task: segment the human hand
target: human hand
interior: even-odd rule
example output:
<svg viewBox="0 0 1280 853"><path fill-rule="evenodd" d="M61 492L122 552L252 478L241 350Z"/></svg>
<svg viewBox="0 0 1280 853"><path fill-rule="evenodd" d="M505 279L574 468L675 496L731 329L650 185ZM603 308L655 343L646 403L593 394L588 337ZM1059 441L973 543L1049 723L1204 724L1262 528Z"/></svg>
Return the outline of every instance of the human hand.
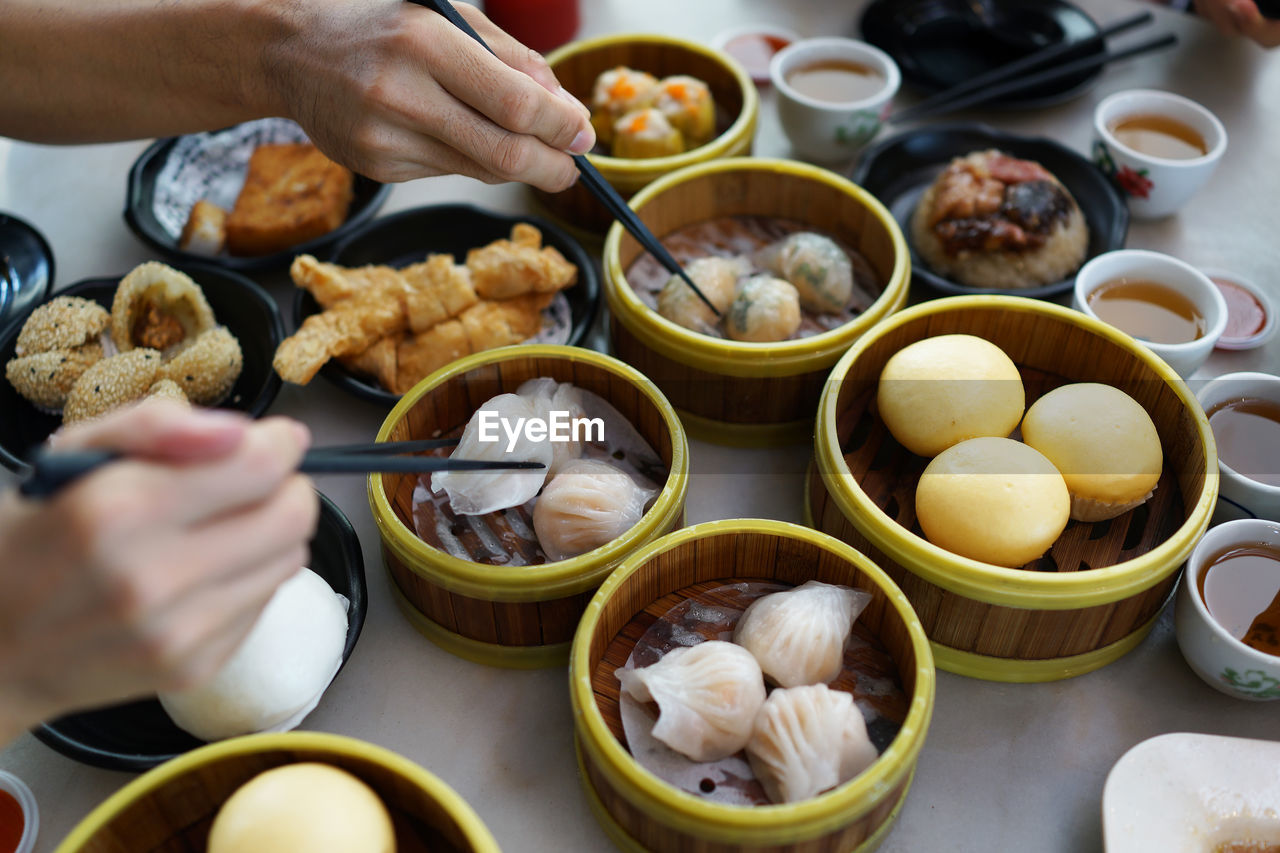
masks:
<svg viewBox="0 0 1280 853"><path fill-rule="evenodd" d="M1280 45L1280 21L1263 16L1253 0L1195 0L1196 10L1210 21L1222 32L1227 35L1249 38L1263 47L1271 48Z"/></svg>
<svg viewBox="0 0 1280 853"><path fill-rule="evenodd" d="M278 418L255 422L224 412L194 410L156 400L65 431L55 444L59 448L110 448L130 457L106 466L43 502L25 501L14 489L0 496L0 678L0 745L29 726L58 713L194 684L212 676L248 633L277 586L304 565L317 514L317 501L308 480L294 471L310 438L302 425Z"/></svg>
<svg viewBox="0 0 1280 853"><path fill-rule="evenodd" d="M552 192L566 189L576 179L576 168L566 152L585 153L595 143L588 110L562 88L542 57L505 34L472 5L456 3L459 12L496 53L495 57L436 12L399 0L352 3L342 0L321 0L299 5L288 26L297 35L276 40L266 58L267 78L275 82L275 112L295 118L328 156L375 180L397 181L455 172L488 182L521 181Z"/></svg>

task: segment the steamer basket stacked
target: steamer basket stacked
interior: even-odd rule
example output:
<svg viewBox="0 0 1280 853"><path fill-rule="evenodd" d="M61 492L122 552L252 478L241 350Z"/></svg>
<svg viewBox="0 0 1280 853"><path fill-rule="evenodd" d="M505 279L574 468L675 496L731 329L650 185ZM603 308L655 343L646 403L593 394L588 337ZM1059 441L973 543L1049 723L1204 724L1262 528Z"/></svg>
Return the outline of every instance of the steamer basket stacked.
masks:
<svg viewBox="0 0 1280 853"><path fill-rule="evenodd" d="M812 418L829 371L843 352L867 330L905 304L911 272L906 242L891 214L872 196L844 178L817 167L785 160L735 159L694 166L669 175L638 193L631 203L641 218L659 238L685 226L723 217L760 216L796 221L828 234L864 255L882 285L880 293L866 310L847 323L820 334L772 343L743 342L703 335L668 320L641 300L626 279L627 270L644 251L618 224L611 228L605 247L605 291L609 309L613 353L651 378L677 409L691 436L723 444L765 446L807 440L812 433Z"/></svg>
<svg viewBox="0 0 1280 853"><path fill-rule="evenodd" d="M545 376L599 395L630 421L666 466L667 480L641 520L614 541L574 558L537 565L488 565L459 558L424 542L415 532L412 504L417 475L377 474L369 479L370 501L398 605L420 632L452 653L480 663L517 668L563 665L580 615L601 581L630 553L638 547L682 525L688 474L688 447L680 421L662 394L642 374L613 358L580 348L548 345L521 345L475 354L432 374L412 389L389 414L376 440L398 441L441 437L459 432L478 407L497 394L513 392L527 380Z"/></svg>
<svg viewBox="0 0 1280 853"><path fill-rule="evenodd" d="M578 756L588 801L610 837L627 853L658 850L772 853L833 850L864 852L874 850L888 833L907 793L932 714L936 674L924 630L904 595L887 575L862 554L826 535L778 521L734 520L704 523L659 539L634 554L604 583L586 611L573 643L569 674ZM778 805L731 805L702 799L665 782L635 760L627 748L619 711L619 687L614 672L664 601L686 595L690 587L769 580L796 585L812 579L864 589L872 594L871 602L858 618L890 656L905 694L905 717L891 743L867 769L850 781L812 799Z"/></svg>
<svg viewBox="0 0 1280 853"><path fill-rule="evenodd" d="M1175 587L1178 570L1208 525L1218 489L1216 448L1203 411L1174 371L1131 338L1083 314L1037 300L1000 296L969 296L935 300L899 313L858 341L834 368L818 414L815 460L809 474L806 513L815 527L848 542L871 557L901 586L920 616L940 668L966 675L1000 681L1044 681L1073 676L1101 667L1128 652L1146 635ZM1163 448L1164 470L1151 501L1117 518L1092 524L1072 522L1042 559L1017 569L1003 568L955 555L925 540L914 515L915 486L924 462L896 444L875 412L874 399L880 372L892 354L920 339L955 333L976 335L998 345L1019 366L1029 404L1047 390L1073 381L1111 384L1135 398L1153 419Z"/></svg>

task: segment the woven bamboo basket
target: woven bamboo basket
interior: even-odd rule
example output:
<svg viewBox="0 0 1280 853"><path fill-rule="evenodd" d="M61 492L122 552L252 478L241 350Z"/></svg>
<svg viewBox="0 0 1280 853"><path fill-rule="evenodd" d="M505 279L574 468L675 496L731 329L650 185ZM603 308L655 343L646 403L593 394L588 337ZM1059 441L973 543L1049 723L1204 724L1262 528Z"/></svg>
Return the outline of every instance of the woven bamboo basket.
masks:
<svg viewBox="0 0 1280 853"><path fill-rule="evenodd" d="M1101 667L1131 650L1147 634L1175 587L1179 568L1208 526L1218 487L1216 448L1207 420L1190 391L1171 368L1127 335L1080 313L1034 299L1000 296L968 296L935 300L901 312L860 340L834 368L819 411L814 465L810 468L806 511L812 524L868 554L905 590L929 635L939 668L975 677L1003 681L1045 681L1073 676ZM875 392L882 366L899 349L923 338L952 333L974 334L998 345L1019 366L1029 404L1049 390L1072 381L1112 384L1137 400L1153 419L1162 443L1165 468L1152 500L1115 519L1091 524L1072 521L1044 557L1016 570L956 556L926 541L914 517L914 489L927 460L906 452L888 433L875 411Z"/></svg>
<svg viewBox="0 0 1280 853"><path fill-rule="evenodd" d="M794 525L760 519L703 523L655 541L631 556L602 586L586 611L574 640L570 669L570 685L579 763L588 800L606 831L622 850L680 853L795 853L799 851L871 851L887 835L907 793L931 717L936 686L932 658L924 631L901 590L869 559L831 537ZM625 746L615 669L621 666L647 626L666 609L707 586L753 580L798 584L810 579L858 587L873 592L873 601L858 619L892 658L907 698L905 720L888 747L870 767L852 781L810 800L783 805L739 806L711 802L668 785L636 762Z"/></svg>
<svg viewBox="0 0 1280 853"><path fill-rule="evenodd" d="M809 165L784 160L737 159L694 166L659 180L636 196L632 205L658 237L684 226L725 216L760 215L800 221L830 234L863 254L881 279L883 290L869 309L842 327L814 336L775 343L750 343L704 336L668 320L644 303L627 282L625 272L644 250L617 224L611 229L605 245L605 291L610 311L611 340L614 354L650 377L674 404L693 437L722 444L765 446L810 440L817 403L830 368L857 338L906 303L910 274L909 254L899 227L887 209L865 191L834 173Z"/></svg>
<svg viewBox="0 0 1280 853"><path fill-rule="evenodd" d="M661 77L687 74L707 83L717 106L720 134L704 145L674 156L643 159L629 159L597 154L587 155L594 167L625 197L629 197L654 180L683 167L725 157L750 156L759 112L759 95L747 72L727 54L696 42L655 34L620 34L573 42L551 53L546 59L563 86L585 104L590 104L596 79L601 73L623 65ZM603 235L615 218L580 182L563 192L553 194L534 189L535 197L549 212L571 225L597 235Z"/></svg>
<svg viewBox="0 0 1280 853"><path fill-rule="evenodd" d="M55 853L202 853L216 812L235 790L263 771L296 762L321 762L344 769L371 786L392 815L399 853L499 853L497 843L471 807L439 778L403 757L384 748L350 738L326 733L292 732L241 737L211 744L160 765L129 783L91 812L56 849Z"/></svg>
<svg viewBox="0 0 1280 853"><path fill-rule="evenodd" d="M546 345L522 345L473 354L431 375L412 389L389 414L376 440L399 441L457 434L480 405L497 394L515 391L526 379L544 376L571 383L604 398L632 423L665 464L669 476L656 500L638 523L615 541L575 558L532 566L493 566L461 559L427 544L415 534L411 502L418 475L382 474L369 477L369 501L381 536L384 558L400 608L422 634L452 653L487 665L527 668L563 665L580 615L597 587L625 556L643 544L682 525L688 474L688 443L679 420L661 393L637 371L606 355L574 347Z"/></svg>

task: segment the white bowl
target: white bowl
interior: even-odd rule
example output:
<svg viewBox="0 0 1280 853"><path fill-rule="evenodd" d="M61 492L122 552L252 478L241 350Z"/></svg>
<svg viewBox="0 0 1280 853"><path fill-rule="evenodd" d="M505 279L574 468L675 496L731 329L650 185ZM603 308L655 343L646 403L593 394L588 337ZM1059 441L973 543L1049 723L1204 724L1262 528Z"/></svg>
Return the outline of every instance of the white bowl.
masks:
<svg viewBox="0 0 1280 853"><path fill-rule="evenodd" d="M1250 517L1280 522L1280 486L1266 484L1232 468L1223 461L1219 453L1219 516L1226 518ZM1205 412L1226 401L1248 397L1260 398L1280 405L1280 377L1271 374L1254 372L1223 374L1204 385L1197 394L1197 398ZM1280 467L1280 457L1269 461L1274 466Z"/></svg>
<svg viewBox="0 0 1280 853"><path fill-rule="evenodd" d="M770 66L770 77L779 95L777 105L782 126L795 151L807 159L828 163L851 160L880 131L901 83L901 74L893 60L878 48L857 40L839 37L824 37L797 41L775 54ZM786 79L788 74L798 68L821 61L845 61L870 66L885 78L885 85L871 97L840 103L816 99L798 92Z"/></svg>
<svg viewBox="0 0 1280 853"><path fill-rule="evenodd" d="M1226 150L1227 134L1223 125L1208 109L1189 99L1166 91L1138 89L1119 92L1104 99L1094 112L1094 159L1098 166L1113 179L1127 199L1132 215L1141 218L1161 218L1175 213L1209 180ZM1196 131L1205 141L1207 153L1199 157L1187 159L1169 159L1141 153L1121 143L1110 130L1121 119L1141 115L1158 115L1175 119Z"/></svg>
<svg viewBox="0 0 1280 853"><path fill-rule="evenodd" d="M1265 317L1263 326L1255 334L1238 338L1228 338L1225 333L1216 344L1217 349L1236 350L1246 350L1262 346L1272 338L1277 328L1277 307L1275 301L1265 290L1255 283L1231 271L1220 268L1201 268L1202 272L1211 280L1218 279L1229 281L1252 295L1262 307Z"/></svg>
<svg viewBox="0 0 1280 853"><path fill-rule="evenodd" d="M1199 578L1211 559L1235 546L1262 544L1280 550L1280 522L1247 519L1226 522L1210 529L1193 550L1180 583L1175 608L1175 634L1183 656L1194 672L1210 686L1229 696L1252 701L1280 700L1280 658L1254 649L1234 637L1211 616L1199 592Z"/></svg>
<svg viewBox="0 0 1280 853"><path fill-rule="evenodd" d="M1088 296L1101 285L1119 278L1150 280L1171 288L1189 299L1206 322L1205 334L1193 341L1179 344L1161 344L1138 339L1140 343L1165 361L1183 378L1191 376L1207 359L1226 327L1227 319L1226 303L1220 291L1202 272L1171 256L1144 250L1119 250L1100 255L1087 262L1076 275L1073 304L1076 309L1099 320L1088 303Z"/></svg>
<svg viewBox="0 0 1280 853"><path fill-rule="evenodd" d="M24 821L24 830L13 853L30 853L34 848L39 826L39 814L37 804L34 796L26 784L19 778L8 772L0 770L0 790L9 793L18 803L22 810Z"/></svg>

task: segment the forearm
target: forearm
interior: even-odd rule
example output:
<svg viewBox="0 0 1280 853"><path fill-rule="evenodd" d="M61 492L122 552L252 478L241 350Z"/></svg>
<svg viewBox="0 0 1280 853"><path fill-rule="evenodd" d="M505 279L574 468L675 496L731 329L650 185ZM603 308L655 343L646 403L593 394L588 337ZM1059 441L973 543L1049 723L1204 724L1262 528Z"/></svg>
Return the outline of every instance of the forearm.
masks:
<svg viewBox="0 0 1280 853"><path fill-rule="evenodd" d="M268 45L290 37L287 12L293 3L265 0L81 0L58 3L47 0L0 0L0 135L47 143L73 143L166 135L224 126L275 112L278 107L265 70Z"/></svg>

